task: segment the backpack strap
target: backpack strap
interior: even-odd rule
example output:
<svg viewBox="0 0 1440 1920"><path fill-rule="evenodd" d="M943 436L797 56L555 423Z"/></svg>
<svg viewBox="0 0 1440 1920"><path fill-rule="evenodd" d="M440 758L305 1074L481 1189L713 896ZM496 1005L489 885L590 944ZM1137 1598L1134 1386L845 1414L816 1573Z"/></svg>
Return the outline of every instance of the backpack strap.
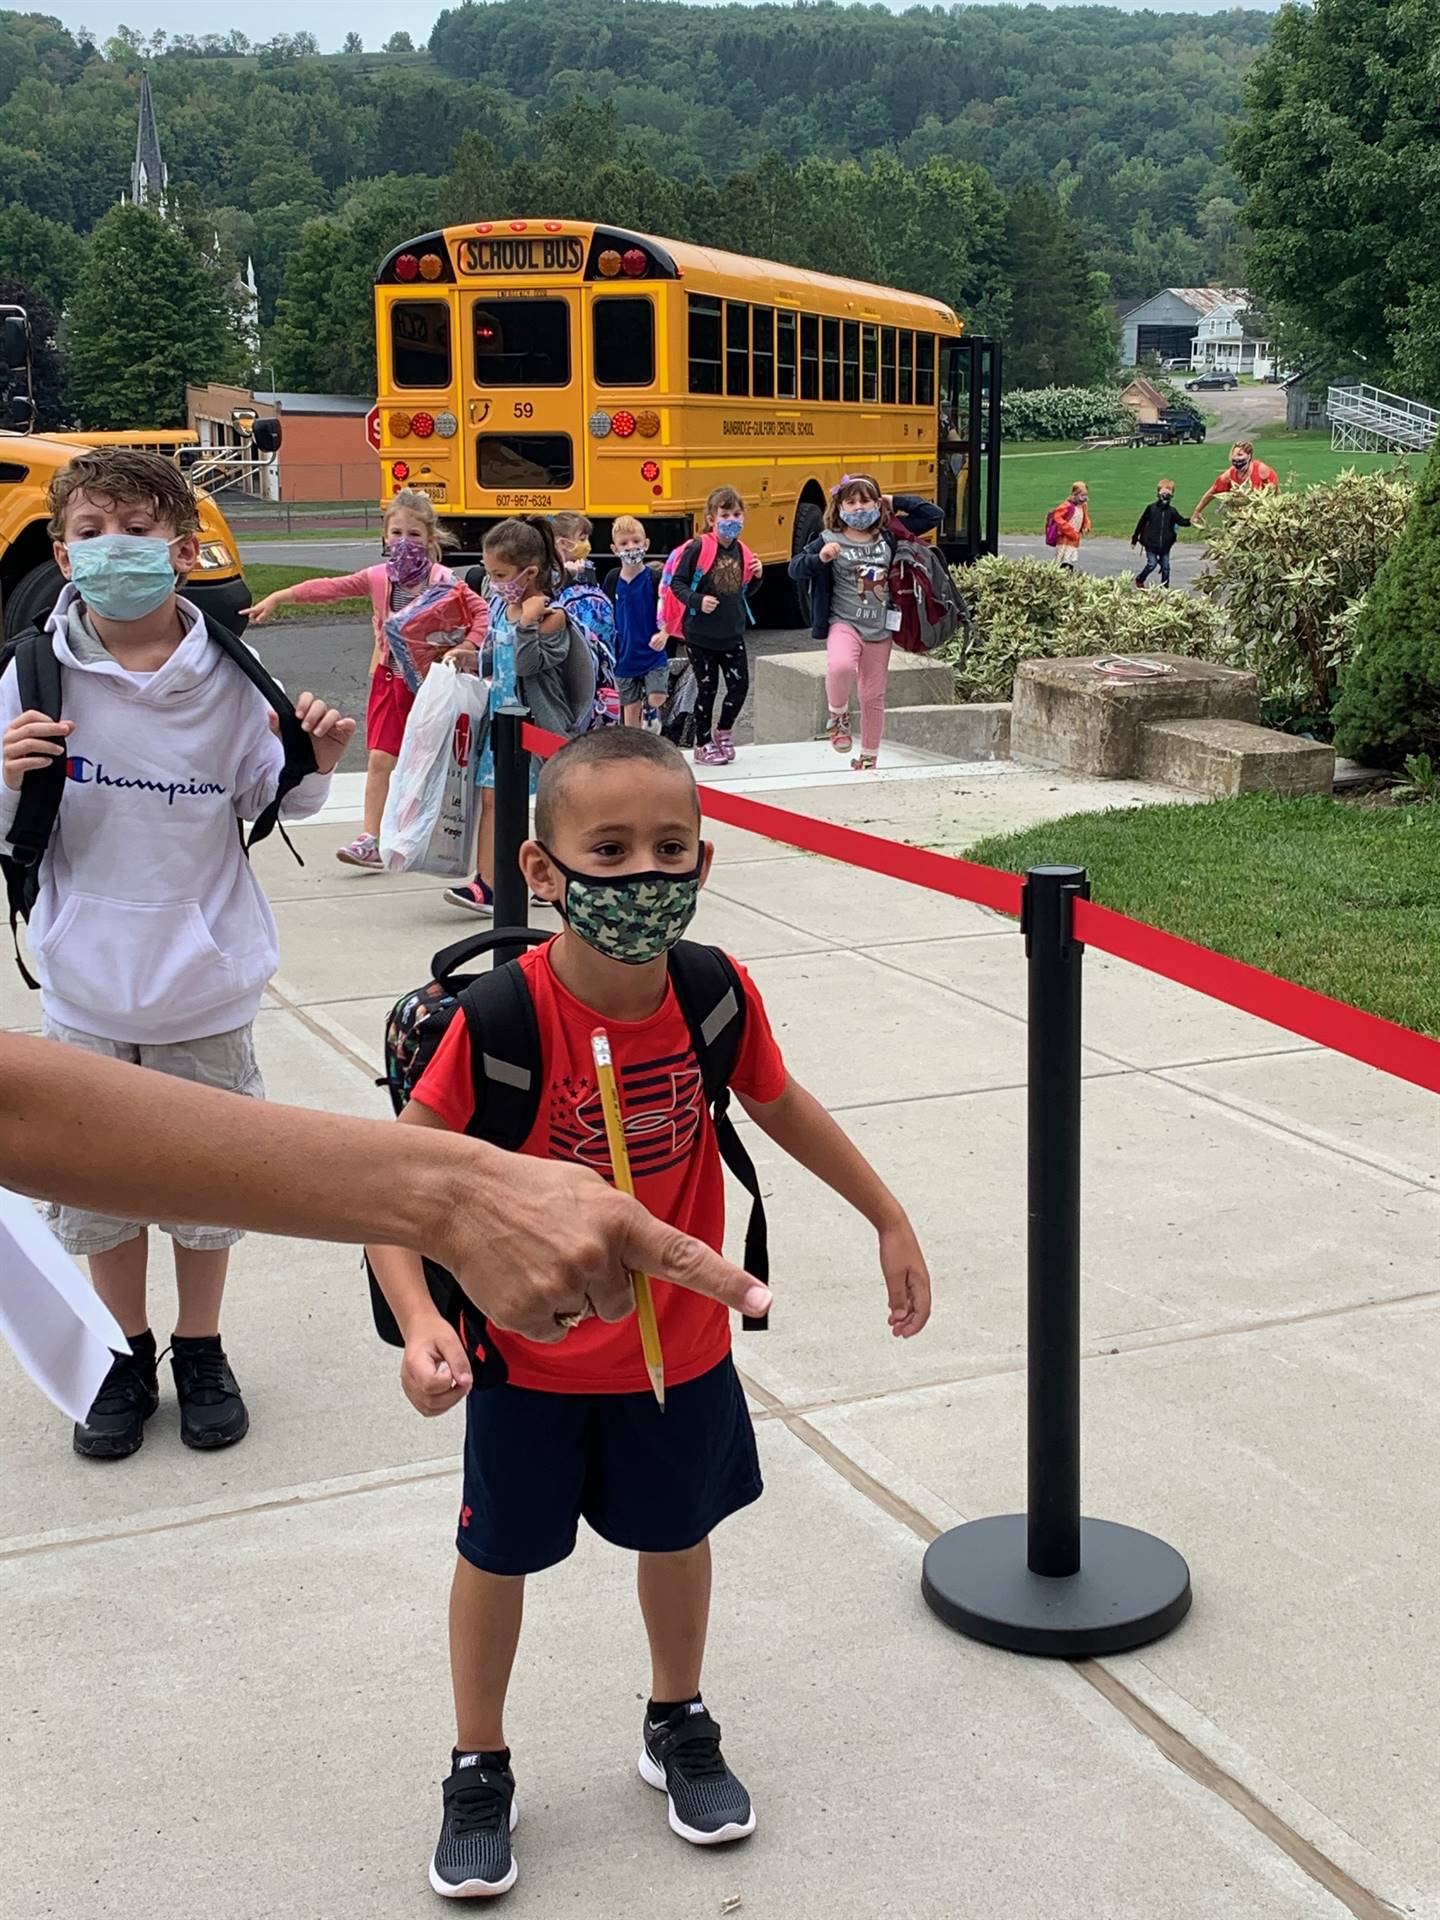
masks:
<svg viewBox="0 0 1440 1920"><path fill-rule="evenodd" d="M276 714L284 757L275 795L252 824L247 840L242 833L242 842L247 852L280 824L280 808L291 791L317 769L313 739L304 731L288 696L247 643L207 616L206 632L262 696ZM280 825L281 836L299 864L305 864Z"/></svg>
<svg viewBox="0 0 1440 1920"><path fill-rule="evenodd" d="M743 986L733 962L722 949L682 940L670 951L669 976L692 1039L722 1160L752 1199L745 1237L744 1266L756 1279L769 1282L768 1229L757 1170L729 1114L730 1086L744 1035L747 1004ZM765 1330L769 1314L743 1317L744 1330Z"/></svg>
<svg viewBox="0 0 1440 1920"><path fill-rule="evenodd" d="M7 835L11 851L3 858L10 926L17 966L29 989L38 989L38 983L21 959L17 923L28 919L38 896L40 871L63 800L67 761L63 753L48 766L28 772L23 777L13 823ZM37 626L24 632L0 654L0 675L12 665L17 678L20 711L39 711L57 720L62 717L62 673L48 632Z"/></svg>
<svg viewBox="0 0 1440 1920"><path fill-rule="evenodd" d="M519 1151L535 1122L542 1083L538 1026L524 974L516 962L469 977L458 976L456 969L497 945L540 944L554 936L531 929L493 929L453 944L433 957L432 979L456 996L456 1014L465 1019L469 1036L474 1105L466 1134L511 1151ZM422 1257L424 1275L435 1309L459 1332L477 1363L476 1383L483 1387L501 1383L507 1377L503 1359L486 1338L487 1322L448 1270L429 1257ZM367 1258L365 1262L376 1332L388 1345L403 1346L403 1337Z"/></svg>

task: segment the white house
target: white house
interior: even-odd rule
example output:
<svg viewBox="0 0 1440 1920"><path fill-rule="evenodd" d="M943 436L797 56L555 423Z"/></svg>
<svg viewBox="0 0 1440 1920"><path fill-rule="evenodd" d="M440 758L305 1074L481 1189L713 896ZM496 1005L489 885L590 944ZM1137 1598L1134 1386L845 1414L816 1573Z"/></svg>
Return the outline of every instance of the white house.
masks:
<svg viewBox="0 0 1440 1920"><path fill-rule="evenodd" d="M1268 340L1247 334L1244 323L1250 305L1242 294L1216 305L1201 319L1192 350L1191 365L1198 369L1229 371L1264 379L1271 371L1270 346Z"/></svg>
<svg viewBox="0 0 1440 1920"><path fill-rule="evenodd" d="M1242 320L1250 302L1242 288L1167 288L1121 315L1121 364L1138 366L1150 356L1197 370L1213 367L1265 377L1270 370L1269 343L1246 335Z"/></svg>

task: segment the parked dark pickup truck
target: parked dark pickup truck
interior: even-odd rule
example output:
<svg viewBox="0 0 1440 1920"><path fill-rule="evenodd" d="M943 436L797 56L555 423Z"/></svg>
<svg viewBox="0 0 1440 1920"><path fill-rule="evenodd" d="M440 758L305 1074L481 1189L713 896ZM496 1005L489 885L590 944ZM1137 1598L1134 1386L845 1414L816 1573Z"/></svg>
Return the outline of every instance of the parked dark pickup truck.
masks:
<svg viewBox="0 0 1440 1920"><path fill-rule="evenodd" d="M1190 442L1199 443L1206 439L1206 427L1199 414L1189 407L1173 407L1165 410L1156 422L1138 422L1137 427L1137 438L1140 443L1166 445Z"/></svg>

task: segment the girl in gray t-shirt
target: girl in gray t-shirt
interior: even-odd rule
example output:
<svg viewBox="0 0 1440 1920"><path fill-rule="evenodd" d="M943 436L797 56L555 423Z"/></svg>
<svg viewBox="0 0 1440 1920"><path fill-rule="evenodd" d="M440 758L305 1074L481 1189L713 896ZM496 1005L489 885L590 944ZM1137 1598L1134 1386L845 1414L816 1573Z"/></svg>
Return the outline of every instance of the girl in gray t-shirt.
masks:
<svg viewBox="0 0 1440 1920"><path fill-rule="evenodd" d="M847 753L852 747L850 708L852 686L858 683L861 729L860 751L851 759L852 770L874 770L884 727L886 678L893 644L893 621L888 583L896 543L885 527L885 504L874 481L864 477L844 480L830 497L823 520L824 531L808 552L810 577L816 585L828 573L830 588L829 622L826 634L828 723L826 732L836 752Z"/></svg>

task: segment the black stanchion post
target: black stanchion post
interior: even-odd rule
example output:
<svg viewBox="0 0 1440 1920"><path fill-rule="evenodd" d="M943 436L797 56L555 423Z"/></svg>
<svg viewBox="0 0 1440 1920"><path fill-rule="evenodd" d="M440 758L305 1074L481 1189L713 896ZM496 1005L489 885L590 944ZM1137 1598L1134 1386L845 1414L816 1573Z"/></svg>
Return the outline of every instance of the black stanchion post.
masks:
<svg viewBox="0 0 1440 1920"><path fill-rule="evenodd" d="M528 925L528 891L519 863L520 848L529 836L529 798L530 754L522 741L522 726L530 717L528 708L514 702L496 708L490 717L495 766L494 877L494 918L497 928L516 928ZM494 964L500 966L524 950L517 945L494 948Z"/></svg>
<svg viewBox="0 0 1440 1920"><path fill-rule="evenodd" d="M936 1539L925 1555L922 1588L927 1604L946 1623L976 1639L1010 1650L1072 1658L1122 1651L1157 1638L1178 1624L1191 1606L1190 1574L1183 1558L1163 1540L1117 1523L1080 1517L1080 1278L1081 946L1073 935L1072 905L1089 894L1083 868L1033 868L1026 878L1022 916L1029 972L1028 1199L1028 1511L970 1522Z"/></svg>

